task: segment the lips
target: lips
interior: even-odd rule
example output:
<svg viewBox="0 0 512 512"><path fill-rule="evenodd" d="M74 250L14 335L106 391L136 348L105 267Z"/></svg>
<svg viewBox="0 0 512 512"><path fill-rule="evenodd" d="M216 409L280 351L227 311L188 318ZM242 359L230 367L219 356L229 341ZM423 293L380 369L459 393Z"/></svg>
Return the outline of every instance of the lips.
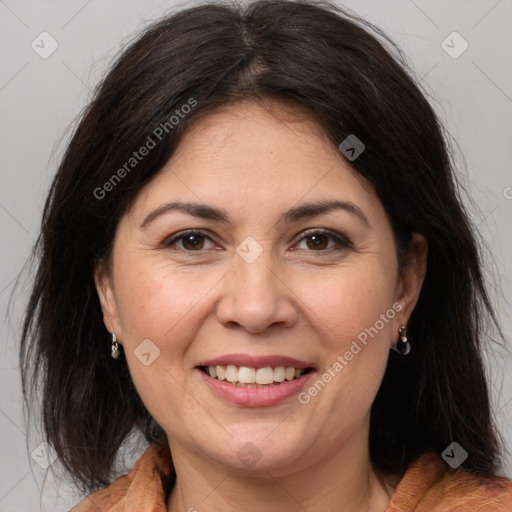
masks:
<svg viewBox="0 0 512 512"><path fill-rule="evenodd" d="M196 367L197 374L204 384L218 397L223 400L244 407L266 407L277 404L297 394L317 372L312 363L287 356L280 355L258 356L250 356L246 354L229 354L212 359L204 360Z"/></svg>
<svg viewBox="0 0 512 512"><path fill-rule="evenodd" d="M240 367L241 366L256 368L273 367L277 367L281 366L286 367L292 367L302 369L311 368L315 368L312 362L302 361L292 357L282 355L252 356L245 354L229 354L211 359L201 361L196 367L223 366L232 365Z"/></svg>

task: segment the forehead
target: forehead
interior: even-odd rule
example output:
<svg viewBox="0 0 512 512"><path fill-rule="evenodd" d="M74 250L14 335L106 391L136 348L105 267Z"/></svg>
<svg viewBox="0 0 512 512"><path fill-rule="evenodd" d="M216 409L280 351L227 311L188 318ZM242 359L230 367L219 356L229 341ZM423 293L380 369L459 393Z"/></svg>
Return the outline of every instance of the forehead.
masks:
<svg viewBox="0 0 512 512"><path fill-rule="evenodd" d="M221 107L191 124L170 163L175 165L182 161L191 162L195 160L211 168L217 164L240 171L240 162L261 173L265 172L270 176L276 176L278 170L281 176L286 169L293 175L294 168L310 167L317 161L319 165L339 158L337 148L331 143L323 129L303 107L268 100L259 102L251 101L243 101ZM244 173L247 177L251 173Z"/></svg>
<svg viewBox="0 0 512 512"><path fill-rule="evenodd" d="M197 120L189 126L174 154L163 168L140 192L134 205L134 211L139 218L144 211L171 200L202 202L233 210L240 214L261 215L263 209L287 210L295 203L317 199L339 199L357 203L375 215L383 214L380 202L370 186L343 157L319 124L304 109L286 104L245 101L225 106Z"/></svg>

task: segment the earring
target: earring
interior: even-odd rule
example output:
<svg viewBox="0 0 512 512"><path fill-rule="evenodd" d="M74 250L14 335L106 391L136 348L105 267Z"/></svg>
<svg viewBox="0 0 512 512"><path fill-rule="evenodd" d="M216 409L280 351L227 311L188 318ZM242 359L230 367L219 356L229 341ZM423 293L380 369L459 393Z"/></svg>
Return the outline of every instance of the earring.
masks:
<svg viewBox="0 0 512 512"><path fill-rule="evenodd" d="M404 356L409 354L411 349L411 345L407 338L407 333L406 326L402 325L399 330L399 339L397 342L396 347L393 346L392 349Z"/></svg>
<svg viewBox="0 0 512 512"><path fill-rule="evenodd" d="M114 359L118 359L120 355L119 345L117 341L116 336L114 332L112 332L111 352L111 357Z"/></svg>

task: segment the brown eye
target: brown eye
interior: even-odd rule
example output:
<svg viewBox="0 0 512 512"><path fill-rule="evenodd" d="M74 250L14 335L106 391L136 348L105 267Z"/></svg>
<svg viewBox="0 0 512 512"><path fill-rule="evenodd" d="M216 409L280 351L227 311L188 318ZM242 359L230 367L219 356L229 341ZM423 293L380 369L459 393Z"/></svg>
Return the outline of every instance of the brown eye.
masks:
<svg viewBox="0 0 512 512"><path fill-rule="evenodd" d="M324 230L316 230L307 233L298 243L306 242L306 250L318 252L329 252L332 250L340 250L350 248L351 244L346 238L336 233Z"/></svg>
<svg viewBox="0 0 512 512"><path fill-rule="evenodd" d="M166 247L170 247L174 246L181 241L181 247L177 248L190 252L198 252L205 248L205 240L211 240L208 236L200 232L196 231L189 231L187 232L183 232L166 240L163 245Z"/></svg>
<svg viewBox="0 0 512 512"><path fill-rule="evenodd" d="M182 238L183 242L183 247L186 249L200 249L203 247L204 243L204 236L200 234L190 234Z"/></svg>
<svg viewBox="0 0 512 512"><path fill-rule="evenodd" d="M305 239L310 241L309 245L308 243L308 248L313 249L323 249L327 248L328 244L328 239L329 237L324 234L316 234L305 237Z"/></svg>

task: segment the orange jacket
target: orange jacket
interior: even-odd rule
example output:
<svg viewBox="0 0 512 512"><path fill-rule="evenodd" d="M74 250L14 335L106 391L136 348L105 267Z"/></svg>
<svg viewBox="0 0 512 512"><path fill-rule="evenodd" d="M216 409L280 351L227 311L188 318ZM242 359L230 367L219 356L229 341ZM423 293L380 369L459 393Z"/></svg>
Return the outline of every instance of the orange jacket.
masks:
<svg viewBox="0 0 512 512"><path fill-rule="evenodd" d="M425 452L411 464L399 483L385 512L512 512L512 481L503 477L485 478L474 475L460 468L454 470L447 467L439 456L431 452ZM108 487L90 495L70 512L167 512L165 489L170 481L170 455L168 449L150 445L136 463L130 473L117 479Z"/></svg>

